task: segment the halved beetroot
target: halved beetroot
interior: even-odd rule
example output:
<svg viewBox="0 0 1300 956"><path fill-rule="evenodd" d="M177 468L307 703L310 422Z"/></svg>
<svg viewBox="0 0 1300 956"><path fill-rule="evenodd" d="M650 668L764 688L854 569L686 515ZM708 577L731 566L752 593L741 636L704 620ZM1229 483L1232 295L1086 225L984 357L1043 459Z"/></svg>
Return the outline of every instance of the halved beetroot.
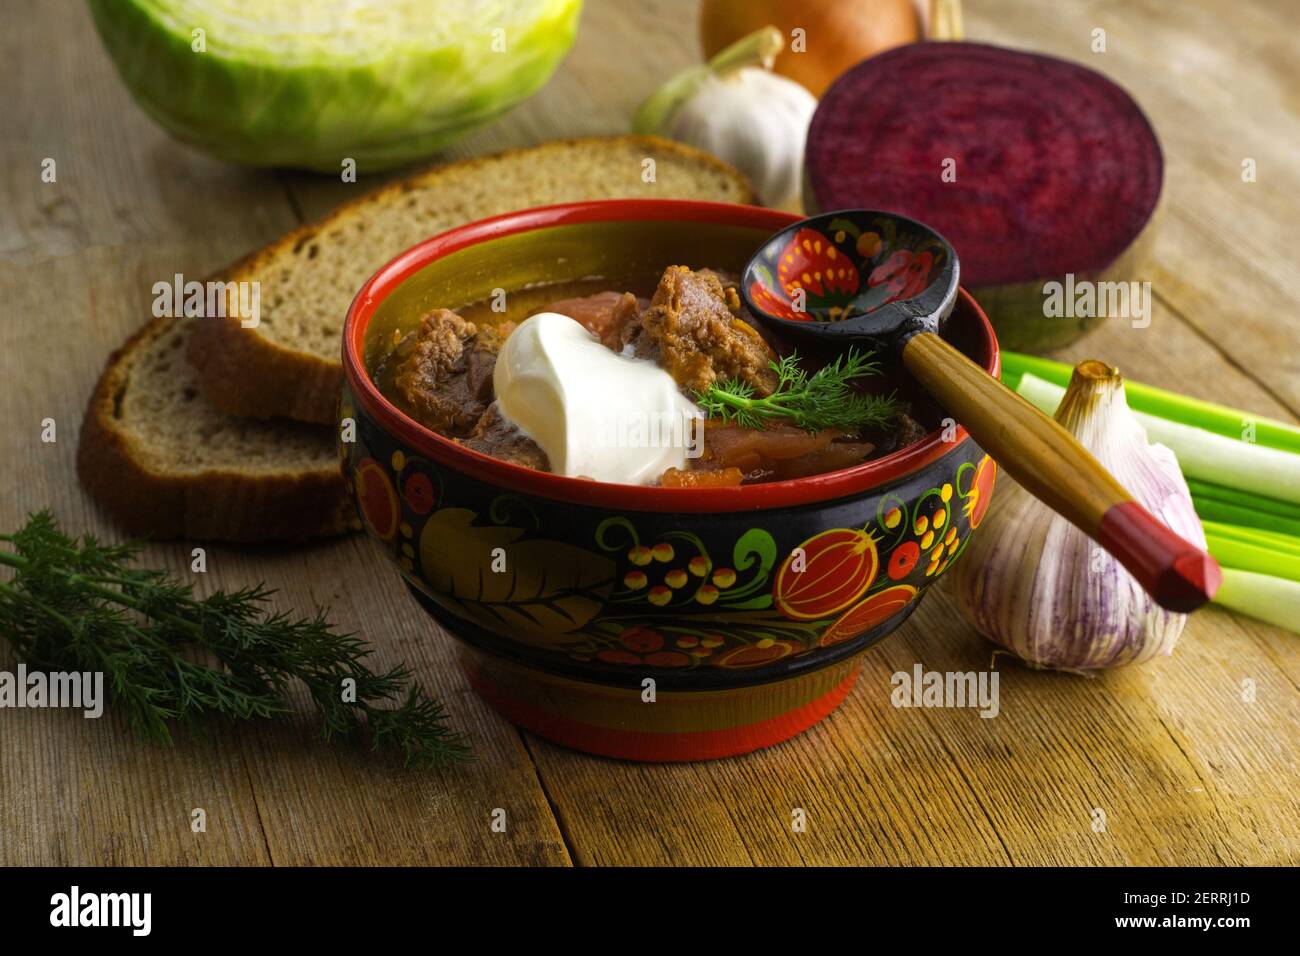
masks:
<svg viewBox="0 0 1300 956"><path fill-rule="evenodd" d="M939 230L955 247L960 259L962 284L971 289L997 326L1004 347L1045 348L1071 341L1096 319L1090 316L1045 318L1043 284L1073 274L1076 282L1135 278L1139 248L1134 245L1154 214L1162 186L1164 158L1152 127L1134 100L1118 85L1090 68L1054 58L977 43L913 43L866 59L842 75L824 94L810 127L806 152L808 213L851 208L881 209L911 216Z"/></svg>

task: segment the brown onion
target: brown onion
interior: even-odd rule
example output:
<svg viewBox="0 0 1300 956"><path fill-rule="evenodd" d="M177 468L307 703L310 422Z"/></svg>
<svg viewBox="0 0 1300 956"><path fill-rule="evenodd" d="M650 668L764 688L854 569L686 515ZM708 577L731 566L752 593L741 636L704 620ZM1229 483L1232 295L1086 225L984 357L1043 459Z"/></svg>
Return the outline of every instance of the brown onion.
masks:
<svg viewBox="0 0 1300 956"><path fill-rule="evenodd" d="M783 0L702 0L700 30L705 58L710 58L736 40L768 24L776 25L784 37L786 48L776 59L774 71L795 80L818 97L844 70L880 51L922 39L922 29L914 0L805 0L796 4ZM807 51L797 53L790 50L792 30L803 29Z"/></svg>

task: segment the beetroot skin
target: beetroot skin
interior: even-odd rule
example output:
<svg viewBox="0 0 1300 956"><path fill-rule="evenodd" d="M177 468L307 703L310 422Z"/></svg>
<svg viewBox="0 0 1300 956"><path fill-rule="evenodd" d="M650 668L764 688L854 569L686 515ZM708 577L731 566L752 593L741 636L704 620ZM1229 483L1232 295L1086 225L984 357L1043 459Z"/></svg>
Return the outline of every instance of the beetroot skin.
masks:
<svg viewBox="0 0 1300 956"><path fill-rule="evenodd" d="M823 96L810 127L806 156L810 211L860 207L898 212L934 227L954 245L960 258L962 284L969 287L997 286L1096 274L1108 268L1129 248L1151 218L1163 184L1163 156L1152 127L1134 100L1118 85L1091 69L1055 58L974 43L936 42L906 45L864 60L841 76ZM955 159L955 182L943 182L944 160Z"/></svg>

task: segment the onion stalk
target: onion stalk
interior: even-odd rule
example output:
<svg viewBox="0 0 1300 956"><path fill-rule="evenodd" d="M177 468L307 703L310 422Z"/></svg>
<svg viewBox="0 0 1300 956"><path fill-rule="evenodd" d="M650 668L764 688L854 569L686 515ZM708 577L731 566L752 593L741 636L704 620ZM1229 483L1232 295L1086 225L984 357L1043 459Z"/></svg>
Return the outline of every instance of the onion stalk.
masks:
<svg viewBox="0 0 1300 956"><path fill-rule="evenodd" d="M1282 628L1295 631L1300 620L1300 582L1265 574L1224 566L1222 583L1214 599L1217 604Z"/></svg>
<svg viewBox="0 0 1300 956"><path fill-rule="evenodd" d="M1213 535L1221 540L1237 541L1275 550L1283 553L1300 555L1300 538L1267 530L1246 527L1207 520L1202 521L1207 536Z"/></svg>
<svg viewBox="0 0 1300 956"><path fill-rule="evenodd" d="M1263 497L1300 505L1300 455L1142 413L1134 413L1152 440L1169 447L1173 451L1184 474L1191 478L1227 486ZM1016 392L1050 415L1062 401L1066 390L1027 371L1021 378Z"/></svg>
<svg viewBox="0 0 1300 956"><path fill-rule="evenodd" d="M1300 582L1300 553L1287 552L1268 546L1231 537L1222 537L1207 530L1206 536L1208 548L1221 565L1244 571Z"/></svg>
<svg viewBox="0 0 1300 956"><path fill-rule="evenodd" d="M1124 386L1128 404L1136 412L1200 428L1236 439L1243 439L1243 431L1252 426L1254 441L1261 445L1300 453L1300 427L1230 407L1209 402L1132 381L1126 381ZM1015 390L1025 372L1030 374L1064 388L1068 383L1073 369L1067 364L1011 351L1002 351L1001 355L1002 381Z"/></svg>

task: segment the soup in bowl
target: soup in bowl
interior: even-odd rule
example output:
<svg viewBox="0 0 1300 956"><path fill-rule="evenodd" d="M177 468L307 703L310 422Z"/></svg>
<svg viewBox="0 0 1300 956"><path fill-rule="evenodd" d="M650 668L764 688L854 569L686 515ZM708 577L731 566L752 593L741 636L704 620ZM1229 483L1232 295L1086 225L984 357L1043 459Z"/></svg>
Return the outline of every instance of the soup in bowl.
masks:
<svg viewBox="0 0 1300 956"><path fill-rule="evenodd" d="M427 240L383 267L355 297L345 327L340 453L347 484L368 533L386 550L420 603L460 642L460 660L477 692L514 722L549 739L593 753L647 760L701 759L745 752L792 736L828 714L852 687L864 651L901 624L962 551L988 509L996 466L958 425L881 356L800 353L754 323L735 294L734 278L764 240L796 218L773 210L699 202L618 200L527 210L468 225ZM997 341L979 306L963 292L943 334L992 374L998 371Z"/></svg>

